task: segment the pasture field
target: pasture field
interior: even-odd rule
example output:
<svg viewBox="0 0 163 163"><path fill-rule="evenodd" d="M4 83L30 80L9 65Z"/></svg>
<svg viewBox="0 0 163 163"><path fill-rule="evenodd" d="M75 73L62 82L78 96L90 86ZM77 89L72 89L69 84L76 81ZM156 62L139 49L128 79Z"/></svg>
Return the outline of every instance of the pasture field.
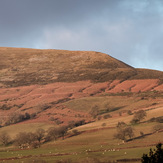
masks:
<svg viewBox="0 0 163 163"><path fill-rule="evenodd" d="M6 161L15 163L24 161L24 163L33 160L50 162L50 163L54 162L58 160L71 160L72 162L76 162L80 160L91 159L99 159L102 161L107 160L111 160L111 161L120 159L141 158L142 154L148 152L150 147L152 147L159 142L163 142L163 132L155 133L151 135L138 139L123 143L121 140L114 139L114 133L116 133L116 128L109 128L105 127L98 130L89 130L82 133L76 136L68 137L63 140L59 139L56 141L52 141L48 143L42 144L41 148L35 149L19 150L15 150L15 147L13 146L9 148L0 147L0 160L2 161L8 158L12 159ZM140 131L144 131L144 134L151 132L152 128L156 123L144 123L133 126L135 134L135 137L140 135ZM21 157L23 159L17 159Z"/></svg>
<svg viewBox="0 0 163 163"><path fill-rule="evenodd" d="M105 162L109 160L113 162L114 161L124 159L139 159L135 162L139 163L143 153L148 153L150 148L154 148L158 142L163 142L163 131L153 132L153 127L161 123L148 121L154 117L158 117L163 115L163 110L162 101L160 98L154 99L142 99L139 97L135 98L131 97L123 97L117 96L116 98L112 96L101 96L99 97L87 97L79 99L69 101L64 103L64 105L75 110L78 109L80 110L80 104L86 110L92 107L92 104L97 105L102 111L107 105L110 108L116 107L120 110L115 110L108 113L112 115L112 117L105 119L103 118L100 120L95 119L95 121L69 130L63 141L60 137L58 140L52 141L42 144L40 148L32 149L33 148L25 149L20 149L13 144L6 147L0 145L0 162L23 163L30 163L34 162L41 163L47 162L48 163L54 163L58 161L62 162L67 161L75 163L83 163L85 162L92 163L96 162L95 159ZM47 131L51 127L56 126L52 123L22 123L24 122L0 128L0 132L7 132L13 140L18 132L35 132L38 128L42 128ZM114 135L117 131L116 127L117 123L122 121L131 126L134 130L134 136L132 140L125 142L114 138ZM130 122L133 118L133 115L126 114L128 109L134 112L141 109L146 110L147 115L145 119L143 120L139 124L131 125ZM72 132L75 128L79 133L73 136ZM140 136L142 131L145 136ZM118 115L121 110L122 115Z"/></svg>

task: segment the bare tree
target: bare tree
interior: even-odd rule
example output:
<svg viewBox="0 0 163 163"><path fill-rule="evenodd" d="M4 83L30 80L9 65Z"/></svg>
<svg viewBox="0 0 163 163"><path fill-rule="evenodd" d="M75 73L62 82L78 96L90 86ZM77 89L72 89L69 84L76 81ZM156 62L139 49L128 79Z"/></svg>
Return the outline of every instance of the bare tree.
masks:
<svg viewBox="0 0 163 163"><path fill-rule="evenodd" d="M29 133L23 132L21 132L17 134L15 140L15 144L19 146L21 148L29 148L31 145L31 147L34 145L32 144L36 142L36 138L35 134L30 132Z"/></svg>
<svg viewBox="0 0 163 163"><path fill-rule="evenodd" d="M163 124L156 124L153 128L154 133L155 132L158 132L159 130L163 130Z"/></svg>
<svg viewBox="0 0 163 163"><path fill-rule="evenodd" d="M134 135L133 128L131 126L127 126L124 122L118 122L117 127L117 132L114 136L115 138L120 139L126 141L128 137L129 138L131 139Z"/></svg>
<svg viewBox="0 0 163 163"><path fill-rule="evenodd" d="M140 110L134 113L134 115L133 120L132 118L131 123L138 123L143 119L146 117L146 111L142 110Z"/></svg>
<svg viewBox="0 0 163 163"><path fill-rule="evenodd" d="M96 118L99 112L99 107L96 105L92 107L90 112L88 113L94 117L92 118Z"/></svg>
<svg viewBox="0 0 163 163"><path fill-rule="evenodd" d="M2 132L0 135L0 142L5 146L9 144L11 140L10 136L5 132Z"/></svg>
<svg viewBox="0 0 163 163"><path fill-rule="evenodd" d="M41 142L45 136L45 130L41 128L38 128L35 133L36 138L39 143L41 143Z"/></svg>
<svg viewBox="0 0 163 163"><path fill-rule="evenodd" d="M61 126L58 130L58 131L59 136L63 137L61 138L64 139L64 137L68 130L68 127L66 126Z"/></svg>

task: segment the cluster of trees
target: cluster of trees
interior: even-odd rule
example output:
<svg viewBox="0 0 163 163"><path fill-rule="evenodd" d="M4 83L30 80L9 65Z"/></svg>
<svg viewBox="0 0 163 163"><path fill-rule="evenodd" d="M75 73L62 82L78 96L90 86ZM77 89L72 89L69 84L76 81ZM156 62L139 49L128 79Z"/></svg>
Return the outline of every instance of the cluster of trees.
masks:
<svg viewBox="0 0 163 163"><path fill-rule="evenodd" d="M0 125L1 126L9 126L7 125L18 123L29 119L33 119L36 115L35 113L31 114L27 113L27 112L23 114L22 114L18 112L15 112L8 115L8 116L3 118L2 120L1 118Z"/></svg>
<svg viewBox="0 0 163 163"><path fill-rule="evenodd" d="M115 133L114 136L115 138L125 141L127 141L127 139L131 139L134 135L133 128L132 127L127 125L126 123L122 122L118 122L117 127L116 125L117 131L116 135Z"/></svg>
<svg viewBox="0 0 163 163"><path fill-rule="evenodd" d="M72 129L72 128L80 126L86 124L85 120L83 119L84 120L74 121L69 121L68 128Z"/></svg>
<svg viewBox="0 0 163 163"><path fill-rule="evenodd" d="M114 136L115 138L125 141L127 141L127 139L131 139L134 135L134 131L132 127L123 122L118 122L117 127L117 132ZM131 124L141 123L139 122L146 117L146 112L144 110L140 110L136 112L135 112L132 121L131 119ZM142 132L140 132L140 135L142 136L145 134Z"/></svg>
<svg viewBox="0 0 163 163"><path fill-rule="evenodd" d="M62 137L63 140L68 130L68 127L66 126L62 126L60 127L56 127L58 128L54 127L50 128L47 132L47 134L45 138L46 143L48 141L55 140L60 137Z"/></svg>
<svg viewBox="0 0 163 163"><path fill-rule="evenodd" d="M68 130L68 127L66 126L62 126L60 127L53 127L49 129L46 132L45 130L40 128L35 131L37 132L22 132L18 133L14 139L14 140L11 139L9 135L5 132L2 132L0 135L0 143L4 145L5 146L11 143L13 143L18 146L22 149L27 148L39 148L42 143L47 142L52 140L56 140L58 138L62 137L63 140Z"/></svg>
<svg viewBox="0 0 163 163"><path fill-rule="evenodd" d="M97 118L98 120L102 118L101 115L104 114L106 115L103 116L104 119L110 118L112 116L110 114L106 114L104 113L107 113L114 110L115 109L116 111L116 108L113 109L109 108L108 108L104 110L99 110L99 107L96 105L92 107L89 113L94 119Z"/></svg>
<svg viewBox="0 0 163 163"><path fill-rule="evenodd" d="M133 128L131 126L132 124L136 124L141 122L141 120L143 120L146 116L146 114L147 116L146 111L142 110L138 110L140 111L135 112L133 118L130 122L131 122L131 125L130 126L126 124L123 122L118 122L117 127L117 133L113 136L116 138L121 140L126 141L129 139L131 139L134 135ZM158 132L163 129L163 124L155 124L157 125L153 126L153 132ZM153 121L153 119L158 122L162 122L162 117L157 117L159 118L152 118ZM141 130L140 132L140 136L143 137L144 135L144 134Z"/></svg>
<svg viewBox="0 0 163 163"><path fill-rule="evenodd" d="M11 139L9 135L5 132L2 132L0 135L0 141L4 146L8 145L11 141Z"/></svg>

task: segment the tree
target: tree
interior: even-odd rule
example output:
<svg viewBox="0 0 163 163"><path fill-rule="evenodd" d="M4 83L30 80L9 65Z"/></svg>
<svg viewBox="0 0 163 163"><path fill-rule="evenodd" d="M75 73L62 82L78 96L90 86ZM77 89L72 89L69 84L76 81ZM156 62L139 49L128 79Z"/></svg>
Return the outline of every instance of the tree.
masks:
<svg viewBox="0 0 163 163"><path fill-rule="evenodd" d="M79 133L77 129L73 129L75 130L72 130L73 135L78 135Z"/></svg>
<svg viewBox="0 0 163 163"><path fill-rule="evenodd" d="M149 154L143 154L142 159L142 163L162 163L163 161L163 152L162 145L163 144L159 143L156 145L156 149L152 150L151 148Z"/></svg>
<svg viewBox="0 0 163 163"><path fill-rule="evenodd" d="M0 135L0 142L5 146L9 144L11 140L10 136L5 132L2 132Z"/></svg>
<svg viewBox="0 0 163 163"><path fill-rule="evenodd" d="M130 110L127 111L128 115L132 115L132 111Z"/></svg>
<svg viewBox="0 0 163 163"><path fill-rule="evenodd" d="M58 129L54 127L52 127L48 129L47 134L45 138L45 142L46 141L56 140L58 136Z"/></svg>
<svg viewBox="0 0 163 163"><path fill-rule="evenodd" d="M90 112L88 113L94 117L92 118L96 118L99 112L99 108L96 104L95 106L93 106Z"/></svg>
<svg viewBox="0 0 163 163"><path fill-rule="evenodd" d="M47 141L55 140L60 137L62 137L63 140L64 138L64 137L68 130L68 127L66 126L62 126L57 128L53 127L48 130L48 131L47 135L45 139Z"/></svg>
<svg viewBox="0 0 163 163"><path fill-rule="evenodd" d="M138 123L143 119L146 117L146 111L142 110L140 110L134 113L134 115L133 120L132 118L131 123Z"/></svg>
<svg viewBox="0 0 163 163"><path fill-rule="evenodd" d="M158 124L153 127L153 131L156 132L163 129L163 124Z"/></svg>
<svg viewBox="0 0 163 163"><path fill-rule="evenodd" d="M38 128L36 131L35 136L38 142L41 143L41 142L45 136L45 130L41 128Z"/></svg>
<svg viewBox="0 0 163 163"><path fill-rule="evenodd" d="M29 147L34 145L32 144L36 142L36 138L35 134L30 132L29 133L23 132L21 132L17 134L15 140L15 144L19 146L21 148L29 148Z"/></svg>
<svg viewBox="0 0 163 163"><path fill-rule="evenodd" d="M64 139L64 137L68 130L67 126L63 126L59 128L58 131L59 136L63 137L61 138Z"/></svg>
<svg viewBox="0 0 163 163"><path fill-rule="evenodd" d="M134 135L133 128L131 126L127 126L124 122L118 122L117 127L117 132L114 136L115 138L120 139L126 141L128 137L129 138L131 139Z"/></svg>

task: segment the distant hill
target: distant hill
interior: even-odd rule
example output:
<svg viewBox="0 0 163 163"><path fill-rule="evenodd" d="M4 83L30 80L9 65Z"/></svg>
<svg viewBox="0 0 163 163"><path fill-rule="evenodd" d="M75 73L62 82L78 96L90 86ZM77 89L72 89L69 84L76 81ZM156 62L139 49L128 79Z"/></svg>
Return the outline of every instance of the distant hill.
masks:
<svg viewBox="0 0 163 163"><path fill-rule="evenodd" d="M23 86L37 84L45 84L57 82L72 82L88 80L92 82L104 82L117 79L123 81L129 79L159 79L161 83L163 76L163 72L159 71L142 69L136 69L108 55L103 53L90 51L77 51L55 50L42 50L36 49L16 48L12 48L0 47L0 87L10 87Z"/></svg>

